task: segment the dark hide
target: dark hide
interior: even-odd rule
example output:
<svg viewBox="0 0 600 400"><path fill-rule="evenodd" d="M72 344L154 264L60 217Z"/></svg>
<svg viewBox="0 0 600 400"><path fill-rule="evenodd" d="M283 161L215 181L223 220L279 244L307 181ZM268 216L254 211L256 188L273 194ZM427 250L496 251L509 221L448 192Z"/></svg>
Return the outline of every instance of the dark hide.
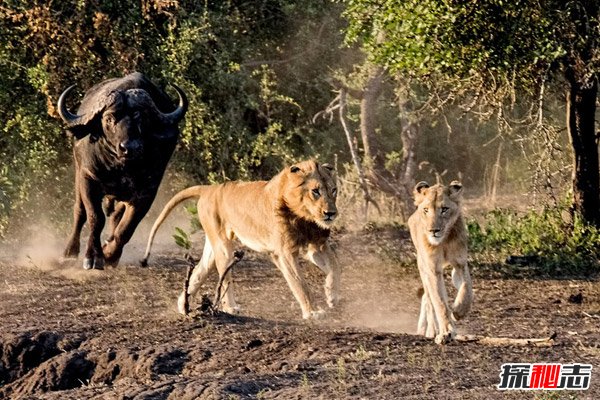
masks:
<svg viewBox="0 0 600 400"><path fill-rule="evenodd" d="M187 110L187 100L182 90L175 86L180 98L179 104L176 108L168 96L140 73L134 73L121 78L108 80L94 86L87 91L76 114L72 114L65 108L65 99L72 87L66 90L59 100L58 108L61 116L67 125L67 131L74 135L75 185L74 227L64 253L64 257L78 257L81 230L87 219L90 229L90 234L85 253L84 268L102 269L105 261L112 266L118 264L124 246L130 239L139 223L151 206L167 165L176 145L179 134L178 124ZM105 211L109 219L109 234L105 244L101 246L101 234L106 220Z"/></svg>

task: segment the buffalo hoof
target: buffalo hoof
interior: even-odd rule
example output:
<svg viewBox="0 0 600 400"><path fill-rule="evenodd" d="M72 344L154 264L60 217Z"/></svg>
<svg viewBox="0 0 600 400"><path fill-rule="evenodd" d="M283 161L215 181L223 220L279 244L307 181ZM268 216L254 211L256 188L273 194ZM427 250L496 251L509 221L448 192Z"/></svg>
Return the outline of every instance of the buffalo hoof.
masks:
<svg viewBox="0 0 600 400"><path fill-rule="evenodd" d="M105 259L96 257L97 258L85 258L83 262L83 269L88 270L94 269L99 270L103 270L104 268L104 260Z"/></svg>
<svg viewBox="0 0 600 400"><path fill-rule="evenodd" d="M104 259L107 265L114 267L118 265L120 258L122 254L122 249L114 249L114 247L111 243L107 245L103 246L103 253ZM113 243L115 242L110 242Z"/></svg>

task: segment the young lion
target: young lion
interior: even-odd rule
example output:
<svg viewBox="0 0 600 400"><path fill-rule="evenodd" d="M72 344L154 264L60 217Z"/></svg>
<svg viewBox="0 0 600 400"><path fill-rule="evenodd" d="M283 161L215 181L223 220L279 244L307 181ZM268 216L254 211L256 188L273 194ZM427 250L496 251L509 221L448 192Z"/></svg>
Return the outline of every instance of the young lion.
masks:
<svg viewBox="0 0 600 400"><path fill-rule="evenodd" d="M193 271L187 293L181 293L178 300L178 310L183 314L186 297L195 295L215 265L221 277L233 258L233 241L236 237L244 245L256 251L270 253L273 261L283 274L301 308L303 319L323 317L324 311L314 309L311 298L299 269L298 256L301 249L307 249L306 256L326 274L325 289L328 306L333 307L337 304L340 281L340 272L335 255L328 242L330 227L337 215L336 200L337 190L331 166L310 160L299 163L285 169L269 181L247 182L232 182L209 186L196 186L185 189L175 195L166 205L152 228L142 266L147 262L154 237L162 222L177 204L189 198L199 197L197 205L198 217L206 236L202 258ZM234 297L229 273L224 279L223 290L225 294L222 304L225 311L232 313L240 312Z"/></svg>
<svg viewBox="0 0 600 400"><path fill-rule="evenodd" d="M431 187L425 182L419 182L414 189L415 204L417 209L408 220L411 236L417 252L417 263L423 286L423 292L417 333L430 338L435 337L435 342L439 344L446 343L452 340L456 334L454 321L462 318L468 313L473 299L472 284L467 262L467 232L461 213L462 184L454 180L448 187L438 184ZM444 283L443 270L447 266L453 266L452 279L458 293L451 310L448 304L448 297Z"/></svg>

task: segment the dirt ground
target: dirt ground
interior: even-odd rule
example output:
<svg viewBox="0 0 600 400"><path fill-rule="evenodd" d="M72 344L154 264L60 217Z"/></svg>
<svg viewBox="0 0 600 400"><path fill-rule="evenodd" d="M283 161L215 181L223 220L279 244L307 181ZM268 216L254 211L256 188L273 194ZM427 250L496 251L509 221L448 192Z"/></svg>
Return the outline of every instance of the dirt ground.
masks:
<svg viewBox="0 0 600 400"><path fill-rule="evenodd" d="M188 318L176 314L175 301L184 281L187 263L172 241L155 253L148 268L139 268L134 261L142 255L142 246L128 245L124 265L102 271L83 271L79 266L61 267L51 262L52 256L24 252L18 261L5 246L0 257L0 398L55 399L314 399L492 399L497 398L600 399L600 283L598 279L586 280L510 279L484 265L474 269L475 304L467 319L458 323L459 333L518 338L542 337L557 333L554 347L500 346L455 342L441 347L415 334L418 306L416 292L420 285L407 232L392 228L353 232L337 232L334 236L343 270L343 304L323 321L303 322L299 308L281 275L266 257L249 252L233 271L238 301L243 308L241 316L194 314ZM498 392L500 365L510 362L529 363L539 362L590 363L593 367L590 390L577 392ZM314 296L324 308L322 274L309 264L304 267ZM215 278L204 287L212 296L216 283Z"/></svg>

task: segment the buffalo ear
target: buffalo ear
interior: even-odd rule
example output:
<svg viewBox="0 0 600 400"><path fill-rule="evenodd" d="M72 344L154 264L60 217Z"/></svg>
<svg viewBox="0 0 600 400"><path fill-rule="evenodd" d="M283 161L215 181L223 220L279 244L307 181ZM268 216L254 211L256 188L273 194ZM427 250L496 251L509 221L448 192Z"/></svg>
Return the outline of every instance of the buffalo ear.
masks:
<svg viewBox="0 0 600 400"><path fill-rule="evenodd" d="M72 126L66 129L66 131L72 135L76 140L80 140L81 139L89 134L89 129L84 125L75 125L77 126Z"/></svg>
<svg viewBox="0 0 600 400"><path fill-rule="evenodd" d="M451 199L457 200L461 198L462 196L463 188L462 183L459 182L459 181L453 180L448 187L448 192Z"/></svg>
<svg viewBox="0 0 600 400"><path fill-rule="evenodd" d="M423 200L426 192L426 189L430 187L428 183L424 181L421 181L415 185L413 192L414 200L414 204L418 206Z"/></svg>
<svg viewBox="0 0 600 400"><path fill-rule="evenodd" d="M101 113L97 113L94 117L88 120L82 121L79 123L68 127L66 130L69 133L77 140L81 139L90 134L90 141L94 142L98 140L102 134L103 130L101 120Z"/></svg>

